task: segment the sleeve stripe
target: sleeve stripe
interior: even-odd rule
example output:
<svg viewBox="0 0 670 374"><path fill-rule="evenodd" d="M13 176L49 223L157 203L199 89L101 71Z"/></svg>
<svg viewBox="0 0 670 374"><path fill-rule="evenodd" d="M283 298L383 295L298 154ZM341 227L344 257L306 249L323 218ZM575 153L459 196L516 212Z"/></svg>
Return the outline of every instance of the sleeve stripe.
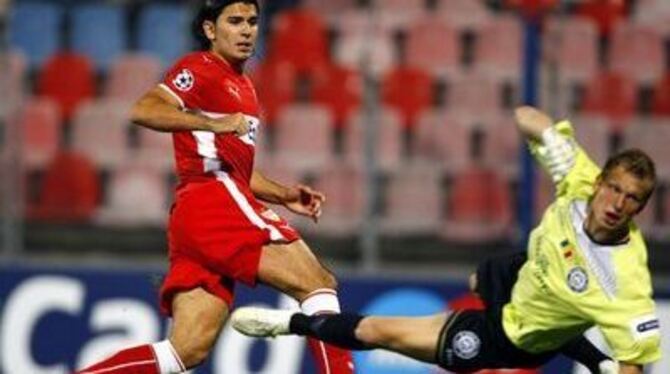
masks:
<svg viewBox="0 0 670 374"><path fill-rule="evenodd" d="M160 83L159 86L171 95L179 102L180 106L182 109L186 107L185 106L184 102L181 97L178 96L170 87L163 83Z"/></svg>

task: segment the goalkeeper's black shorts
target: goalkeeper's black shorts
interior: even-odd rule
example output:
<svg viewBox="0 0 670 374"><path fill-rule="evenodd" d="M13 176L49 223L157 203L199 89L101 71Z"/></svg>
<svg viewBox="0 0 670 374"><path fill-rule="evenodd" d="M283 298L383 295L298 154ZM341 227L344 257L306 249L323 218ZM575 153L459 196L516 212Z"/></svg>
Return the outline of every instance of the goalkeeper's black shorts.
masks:
<svg viewBox="0 0 670 374"><path fill-rule="evenodd" d="M538 355L526 352L514 346L504 333L502 326L502 307L510 300L512 287L516 281L518 272L526 260L526 253L522 252L500 257L496 257L482 262L477 269L477 291L486 306L486 310L468 310L454 312L447 320L441 332L437 352L437 362L441 367L454 372L469 372L487 368L531 368L540 366L552 358L557 353L551 352Z"/></svg>

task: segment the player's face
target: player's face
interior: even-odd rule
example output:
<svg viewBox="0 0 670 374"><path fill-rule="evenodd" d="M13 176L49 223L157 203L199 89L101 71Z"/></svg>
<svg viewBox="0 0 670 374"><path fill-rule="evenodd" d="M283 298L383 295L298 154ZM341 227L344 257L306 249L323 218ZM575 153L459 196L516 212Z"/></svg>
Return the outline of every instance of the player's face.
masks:
<svg viewBox="0 0 670 374"><path fill-rule="evenodd" d="M224 8L214 24L210 22L205 22L205 33L212 43L212 50L231 63L235 64L244 62L253 55L258 32L258 16L256 8L253 4L239 3L232 4Z"/></svg>
<svg viewBox="0 0 670 374"><path fill-rule="evenodd" d="M629 172L624 167L620 166L613 169L608 178L602 178L597 182L594 196L591 202L590 221L594 225L593 229L608 232L614 232L625 228L633 217L641 211L645 204L650 190L653 186L650 180L641 179Z"/></svg>

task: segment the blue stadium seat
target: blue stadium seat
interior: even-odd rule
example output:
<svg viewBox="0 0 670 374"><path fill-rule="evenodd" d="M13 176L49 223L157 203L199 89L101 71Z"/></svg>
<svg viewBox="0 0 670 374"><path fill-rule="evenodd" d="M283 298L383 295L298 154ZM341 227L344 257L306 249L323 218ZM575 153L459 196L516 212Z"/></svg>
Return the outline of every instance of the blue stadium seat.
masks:
<svg viewBox="0 0 670 374"><path fill-rule="evenodd" d="M30 69L39 68L46 60L50 56L60 49L61 28L63 20L63 10L59 5L51 3L29 2L19 2L12 8L9 19L9 40L11 46L22 51L27 56Z"/></svg>
<svg viewBox="0 0 670 374"><path fill-rule="evenodd" d="M142 11L139 18L138 41L140 50L154 55L158 57L163 65L167 66L171 64L179 57L191 49L190 14L187 8L179 5L161 4L152 4L146 6Z"/></svg>
<svg viewBox="0 0 670 374"><path fill-rule="evenodd" d="M94 63L97 70L106 71L113 61L117 57L125 50L127 42L127 29L125 13L123 8L119 6L99 4L88 4L75 7L72 11L72 21L71 44L74 50L90 57Z"/></svg>

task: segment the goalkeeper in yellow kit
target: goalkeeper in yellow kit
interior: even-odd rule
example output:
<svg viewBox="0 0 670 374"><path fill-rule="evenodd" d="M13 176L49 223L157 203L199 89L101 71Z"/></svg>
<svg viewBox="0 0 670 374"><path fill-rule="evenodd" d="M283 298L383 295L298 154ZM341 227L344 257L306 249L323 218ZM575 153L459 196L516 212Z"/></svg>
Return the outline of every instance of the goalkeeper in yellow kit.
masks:
<svg viewBox="0 0 670 374"><path fill-rule="evenodd" d="M539 366L561 352L588 365L593 373L642 373L643 366L660 358L660 327L655 312L645 243L639 230L632 220L644 207L654 189L656 181L654 163L641 150L628 150L610 157L601 172L575 141L572 126L567 120L556 124L544 113L532 107L520 107L515 113L519 130L527 139L532 153L556 184L556 200L547 209L538 227L530 235L527 253L483 262L470 284L482 297L486 305L485 311L465 311L416 318L363 316L347 313L336 315L309 316L288 311L254 308L240 308L232 315L233 327L250 336L273 336L287 334L307 335L348 348L357 349L384 348L439 365L451 371L473 371L486 368ZM600 328L613 354L614 362L595 349L581 334L593 326Z"/></svg>

